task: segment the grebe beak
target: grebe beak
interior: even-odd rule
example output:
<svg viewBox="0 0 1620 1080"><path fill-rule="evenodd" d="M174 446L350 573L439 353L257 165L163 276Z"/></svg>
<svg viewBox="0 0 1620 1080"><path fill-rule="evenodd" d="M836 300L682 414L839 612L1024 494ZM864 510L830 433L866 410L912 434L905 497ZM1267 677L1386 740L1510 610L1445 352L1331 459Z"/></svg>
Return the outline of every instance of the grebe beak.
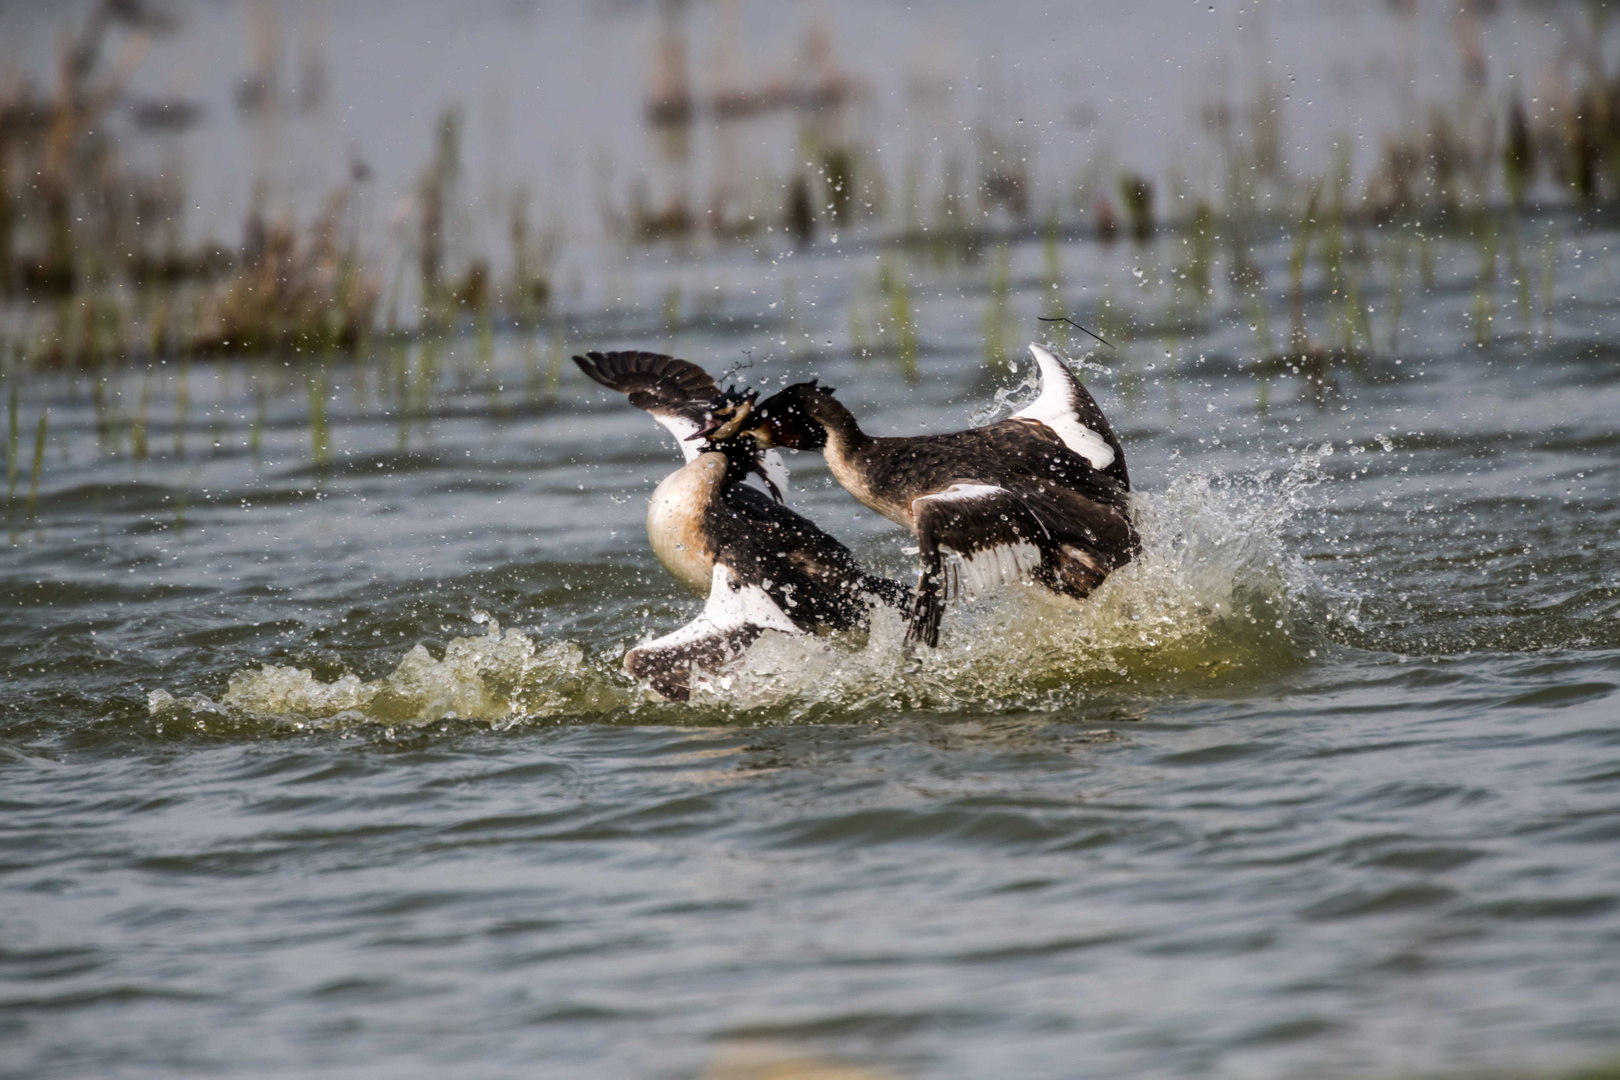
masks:
<svg viewBox="0 0 1620 1080"><path fill-rule="evenodd" d="M752 394L740 402L727 406L721 410L717 410L712 421L702 429L687 437L687 441L696 441L702 439L713 441L723 441L735 437L752 414L757 395Z"/></svg>

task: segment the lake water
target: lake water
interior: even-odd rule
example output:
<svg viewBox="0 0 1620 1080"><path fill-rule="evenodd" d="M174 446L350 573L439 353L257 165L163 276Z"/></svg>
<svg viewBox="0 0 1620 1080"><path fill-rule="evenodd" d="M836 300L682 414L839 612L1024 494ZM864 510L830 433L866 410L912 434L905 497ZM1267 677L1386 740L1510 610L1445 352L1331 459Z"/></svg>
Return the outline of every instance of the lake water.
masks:
<svg viewBox="0 0 1620 1080"><path fill-rule="evenodd" d="M1488 345L1479 345L1473 247L1438 241L1432 281L1406 280L1399 342L1336 372L1321 403L1303 377L1256 375L1251 312L1219 303L1173 334L1140 330L1088 355L1087 380L1122 433L1146 550L1077 613L1014 594L951 612L940 652L906 656L889 622L858 639L763 640L738 670L681 706L652 701L619 670L624 648L686 621L699 606L658 567L641 529L646 495L677 458L660 429L565 366L554 405L544 401L554 328L408 345L360 366L251 361L24 383L11 544L0 551L0 927L0 1072L7 1076L763 1076L789 1058L898 1077L1382 1076L1468 1064L1559 1066L1620 1046L1620 469L1616 234L1562 219L1525 223L1534 303L1501 276ZM764 387L818 373L879 434L959 427L1030 373L985 370L983 266L911 270L920 346L913 385L893 355L851 356L852 317L877 341L876 254L823 247L799 256L632 260L617 271L644 306L563 324L566 349L673 346L686 357ZM1150 247L1057 244L1064 298L1147 322L1163 311L1177 238ZM890 574L910 574L905 538L836 488L818 456L793 455L790 501ZM1038 240L1011 247L1011 343L1043 335L1048 248ZM652 313L673 275L707 306L668 325ZM1388 343L1395 297L1367 286L1375 340ZM37 416L49 425L33 518L26 508ZM1286 280L1286 238L1258 250L1270 281ZM1549 309L1540 290L1542 252L1556 268Z"/></svg>

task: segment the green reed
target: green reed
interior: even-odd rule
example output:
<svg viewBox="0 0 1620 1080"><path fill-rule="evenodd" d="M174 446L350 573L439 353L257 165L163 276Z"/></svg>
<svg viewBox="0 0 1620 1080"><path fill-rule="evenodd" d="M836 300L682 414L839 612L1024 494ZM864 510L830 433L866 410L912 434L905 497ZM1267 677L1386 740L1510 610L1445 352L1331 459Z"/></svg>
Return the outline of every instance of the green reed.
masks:
<svg viewBox="0 0 1620 1080"><path fill-rule="evenodd" d="M553 319L552 334L546 372L546 402L555 403L558 399L565 358L567 351L566 326L564 319L559 315Z"/></svg>
<svg viewBox="0 0 1620 1080"><path fill-rule="evenodd" d="M182 356L179 367L175 400L174 439L174 452L176 457L183 457L185 453L185 428L190 400L190 387L191 359L188 351Z"/></svg>
<svg viewBox="0 0 1620 1080"><path fill-rule="evenodd" d="M42 408L36 427L33 458L26 507L26 519L29 525L33 524L36 518L37 502L47 442L48 408Z"/></svg>
<svg viewBox="0 0 1620 1080"><path fill-rule="evenodd" d="M1251 288L1246 295L1249 302L1251 320L1250 329L1254 336L1256 356L1260 361L1271 356L1275 352L1269 309L1259 288Z"/></svg>
<svg viewBox="0 0 1620 1080"><path fill-rule="evenodd" d="M797 277L789 274L783 282L783 298L785 330L784 335L792 357L796 360L802 360L807 350L808 336L802 331L799 313Z"/></svg>
<svg viewBox="0 0 1620 1080"><path fill-rule="evenodd" d="M678 282L665 289L662 299L662 321L666 337L670 344L670 352L675 352L675 337L681 321L682 289Z"/></svg>
<svg viewBox="0 0 1620 1080"><path fill-rule="evenodd" d="M249 450L257 463L261 458L262 435L267 416L268 398L264 375L259 370L251 374L251 392L254 403L254 409L249 432Z"/></svg>
<svg viewBox="0 0 1620 1080"><path fill-rule="evenodd" d="M1213 297L1212 267L1215 253L1215 224L1213 211L1208 203L1200 200L1195 207L1191 229L1193 234L1182 242L1192 250L1190 260L1185 270L1186 279L1200 305L1207 304Z"/></svg>
<svg viewBox="0 0 1620 1080"><path fill-rule="evenodd" d="M149 364L143 375L137 409L130 431L131 435L131 453L136 461L146 461L149 455L148 432L153 374L153 369Z"/></svg>
<svg viewBox="0 0 1620 1080"><path fill-rule="evenodd" d="M857 358L863 358L870 355L864 322L861 311L860 291L856 290L851 296L848 304L849 332L852 355Z"/></svg>
<svg viewBox="0 0 1620 1080"><path fill-rule="evenodd" d="M1304 300L1304 280L1310 244L1323 186L1319 179L1312 185L1306 207L1299 221L1290 251L1289 264L1291 329L1289 349L1302 350L1308 347L1309 339Z"/></svg>
<svg viewBox="0 0 1620 1080"><path fill-rule="evenodd" d="M104 454L108 452L108 445L112 424L109 418L107 399L107 379L105 374L97 374L92 383L92 401L95 431L98 451Z"/></svg>
<svg viewBox="0 0 1620 1080"><path fill-rule="evenodd" d="M985 365L988 369L998 374L1004 374L1008 368L1008 353L1007 338L1009 319L1008 307L1011 274L1009 245L1004 243L999 245L991 267L987 304L983 319Z"/></svg>
<svg viewBox="0 0 1620 1080"><path fill-rule="evenodd" d="M1409 266L1411 247L1409 239L1402 235L1394 239L1387 247L1390 252L1391 263L1387 289L1390 299L1389 351L1393 354L1398 354L1400 329L1405 299L1405 284Z"/></svg>
<svg viewBox="0 0 1620 1080"><path fill-rule="evenodd" d="M1510 279L1515 291L1520 320L1527 345L1535 335L1534 319L1534 306L1528 271L1523 258L1519 223L1517 217L1510 222L1508 237L1508 259Z"/></svg>
<svg viewBox="0 0 1620 1080"><path fill-rule="evenodd" d="M896 271L888 260L882 259L879 264L879 291L888 301L890 317L886 328L882 323L879 328L886 338L892 338L894 348L898 357L903 377L907 383L915 383L918 377L917 366L918 339L915 319L911 304L908 285L903 271Z"/></svg>
<svg viewBox="0 0 1620 1080"><path fill-rule="evenodd" d="M1549 236L1544 245L1542 255L1541 289L1544 324L1544 335L1550 339L1552 334L1552 323L1554 304L1556 247L1554 238Z"/></svg>
<svg viewBox="0 0 1620 1080"><path fill-rule="evenodd" d="M894 284L891 301L892 309L891 313L898 335L899 358L903 377L908 384L918 382L917 358L918 354L918 336L916 323L909 296L909 289L906 281L902 275Z"/></svg>
<svg viewBox="0 0 1620 1080"><path fill-rule="evenodd" d="M1043 246L1044 268L1042 299L1050 302L1052 316L1063 315L1062 287L1063 279L1058 216L1055 211L1047 222ZM1062 322L1043 324L1043 329L1050 339L1060 350L1067 351L1070 347L1069 325Z"/></svg>
<svg viewBox="0 0 1620 1080"><path fill-rule="evenodd" d="M1491 345L1495 300L1495 289L1497 278L1497 235L1494 226L1486 225L1478 235L1480 260L1473 307L1474 334L1476 347L1483 349Z"/></svg>
<svg viewBox="0 0 1620 1080"><path fill-rule="evenodd" d="M537 341L538 329L523 333L522 338L524 381L524 399L527 404L532 405L540 402L545 380L544 362L542 352Z"/></svg>
<svg viewBox="0 0 1620 1080"><path fill-rule="evenodd" d="M330 446L327 419L327 400L329 389L327 369L323 360L306 377L308 401L308 417L311 439L312 461L318 467L324 466L328 460Z"/></svg>
<svg viewBox="0 0 1620 1080"><path fill-rule="evenodd" d="M20 428L19 419L19 391L16 383L13 379L9 388L8 416L9 420L7 447L7 523L9 528L13 514L12 510L18 481Z"/></svg>

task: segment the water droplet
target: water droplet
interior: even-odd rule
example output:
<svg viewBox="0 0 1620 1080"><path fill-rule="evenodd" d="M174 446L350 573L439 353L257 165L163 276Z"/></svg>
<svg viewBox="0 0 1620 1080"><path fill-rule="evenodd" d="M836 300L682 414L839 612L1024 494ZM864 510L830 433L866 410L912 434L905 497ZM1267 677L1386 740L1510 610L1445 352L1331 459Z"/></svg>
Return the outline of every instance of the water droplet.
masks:
<svg viewBox="0 0 1620 1080"><path fill-rule="evenodd" d="M1145 271L1140 266L1133 268L1132 272L1135 277L1139 279L1143 279Z"/></svg>

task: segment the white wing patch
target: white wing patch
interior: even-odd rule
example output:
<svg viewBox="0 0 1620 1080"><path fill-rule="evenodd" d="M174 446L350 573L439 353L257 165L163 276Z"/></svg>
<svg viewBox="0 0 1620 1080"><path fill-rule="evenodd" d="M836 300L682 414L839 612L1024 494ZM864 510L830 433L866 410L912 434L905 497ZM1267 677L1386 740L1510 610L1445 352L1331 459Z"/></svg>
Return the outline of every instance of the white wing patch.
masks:
<svg viewBox="0 0 1620 1080"><path fill-rule="evenodd" d="M715 563L709 593L703 612L689 623L671 633L628 651L623 662L626 669L668 700L688 701L696 672L715 673L742 654L766 629L796 636L802 633L759 585L737 584L735 575L724 564Z"/></svg>
<svg viewBox="0 0 1620 1080"><path fill-rule="evenodd" d="M1041 552L1034 544L1013 544L988 548L969 555L958 555L954 576L957 591L967 595L980 595L992 592L1002 587L1028 581L1041 564Z"/></svg>
<svg viewBox="0 0 1620 1080"><path fill-rule="evenodd" d="M971 595L991 592L1002 586L1026 581L1042 564L1040 548L1030 543L1000 544L969 553L954 552L956 558L952 565L950 580L955 591ZM920 497L912 503L953 504L968 507L989 502L1011 494L1007 489L994 485L959 483L937 493Z"/></svg>
<svg viewBox="0 0 1620 1080"><path fill-rule="evenodd" d="M702 613L688 624L660 638L638 647L637 652L654 652L686 646L708 638L729 636L732 632L750 627L775 630L794 635L802 633L759 585L737 585L729 568L717 562L714 566L708 598Z"/></svg>
<svg viewBox="0 0 1620 1080"><path fill-rule="evenodd" d="M996 485L957 483L939 492L919 497L913 500L914 504L918 502L931 502L968 504L1005 494L1006 489Z"/></svg>
<svg viewBox="0 0 1620 1080"><path fill-rule="evenodd" d="M662 426L674 435L687 463L693 461L702 451L702 444L697 441L687 441L689 437L700 430L700 425L687 417L671 413L653 412L649 410L649 414Z"/></svg>
<svg viewBox="0 0 1620 1080"><path fill-rule="evenodd" d="M1115 453L1102 436L1079 421L1075 405L1075 381L1072 373L1065 364L1044 347L1033 343L1028 347L1041 372L1042 384L1041 394L1027 407L1013 417L1037 420L1053 430L1069 449L1086 459L1097 470L1107 469L1115 460Z"/></svg>

